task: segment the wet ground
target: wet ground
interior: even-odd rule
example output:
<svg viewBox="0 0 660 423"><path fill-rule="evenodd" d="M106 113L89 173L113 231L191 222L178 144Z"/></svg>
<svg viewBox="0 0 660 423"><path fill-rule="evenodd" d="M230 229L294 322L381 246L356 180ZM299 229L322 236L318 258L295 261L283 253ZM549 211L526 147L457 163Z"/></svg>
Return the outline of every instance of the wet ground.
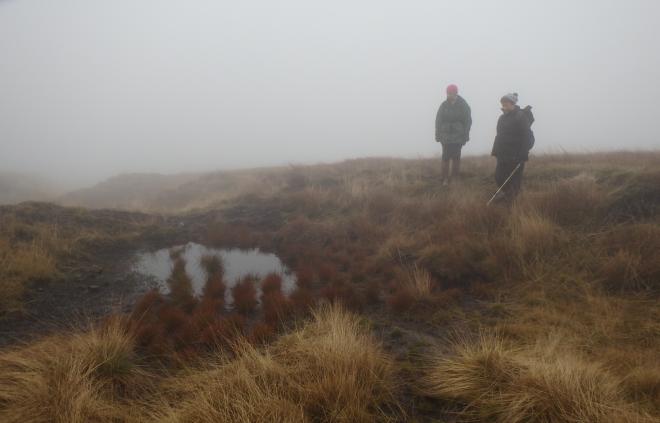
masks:
<svg viewBox="0 0 660 423"><path fill-rule="evenodd" d="M49 282L35 281L27 293L22 311L13 313L0 320L0 347L30 340L46 334L83 327L111 313L129 310L139 296L154 287L153 280L133 270L134 251L126 250L113 250L109 251L96 251L89 257L71 262L62 268L60 278Z"/></svg>
<svg viewBox="0 0 660 423"><path fill-rule="evenodd" d="M193 282L193 288L197 294L201 293L206 279L206 273L199 261L204 255L214 255L221 259L225 268L226 302L229 309L233 301L230 288L234 286L239 278L249 275L263 277L270 273L276 273L282 276L282 290L287 295L295 289L295 278L277 256L254 249L247 250L210 248L190 242L165 248L143 246L141 250L121 248L95 251L87 257L74 260L63 267L61 279L48 282L36 282L26 295L23 310L9 315L0 320L0 347L27 341L51 333L83 327L113 312L128 312L137 299L150 289L158 288L165 294L168 289L166 282L172 268L171 249L179 249L186 260L186 270Z"/></svg>

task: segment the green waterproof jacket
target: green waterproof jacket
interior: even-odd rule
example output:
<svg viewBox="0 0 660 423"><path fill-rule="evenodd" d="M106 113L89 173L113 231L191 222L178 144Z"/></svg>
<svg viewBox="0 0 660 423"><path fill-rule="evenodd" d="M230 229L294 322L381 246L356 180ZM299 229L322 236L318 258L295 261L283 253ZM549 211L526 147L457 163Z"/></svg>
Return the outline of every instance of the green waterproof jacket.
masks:
<svg viewBox="0 0 660 423"><path fill-rule="evenodd" d="M457 99L453 104L447 99L441 105L436 116L436 132L435 137L436 141L445 144L465 144L469 139L469 134L472 123L471 110L466 101L459 95Z"/></svg>

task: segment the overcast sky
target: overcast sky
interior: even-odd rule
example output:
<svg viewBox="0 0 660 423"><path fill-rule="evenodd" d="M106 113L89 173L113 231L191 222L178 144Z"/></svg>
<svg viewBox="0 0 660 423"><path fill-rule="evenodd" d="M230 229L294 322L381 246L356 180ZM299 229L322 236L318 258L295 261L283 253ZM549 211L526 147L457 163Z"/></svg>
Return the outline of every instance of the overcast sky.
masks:
<svg viewBox="0 0 660 423"><path fill-rule="evenodd" d="M86 185L121 172L178 172L292 163L309 163L367 156L429 156L440 152L434 140L434 118L447 84L455 82L473 109L472 141L463 149L466 154L489 153L499 112L499 98L508 91L518 91L521 103L535 106L537 147L541 150L596 151L606 149L655 149L660 147L657 124L660 117L660 1L561 0L405 1L286 0L270 1L170 0L0 0L0 171L39 172L68 185Z"/></svg>

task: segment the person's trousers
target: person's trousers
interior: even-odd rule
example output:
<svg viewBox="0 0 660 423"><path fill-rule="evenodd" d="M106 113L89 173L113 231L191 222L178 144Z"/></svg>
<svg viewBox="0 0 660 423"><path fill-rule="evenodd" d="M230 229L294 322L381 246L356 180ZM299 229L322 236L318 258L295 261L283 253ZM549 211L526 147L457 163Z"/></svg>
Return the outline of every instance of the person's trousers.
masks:
<svg viewBox="0 0 660 423"><path fill-rule="evenodd" d="M495 172L495 178L498 188L502 186L507 180L511 176L509 180L502 189L503 197L508 200L511 201L516 198L520 191L522 186L523 173L525 164L524 162L520 162L520 167L516 170L519 162L502 160L498 159Z"/></svg>
<svg viewBox="0 0 660 423"><path fill-rule="evenodd" d="M450 163L451 165L451 177L454 178L458 177L460 172L460 160L461 156L462 144L443 144L442 147L443 147L441 168L441 176L442 180L449 180L450 176Z"/></svg>

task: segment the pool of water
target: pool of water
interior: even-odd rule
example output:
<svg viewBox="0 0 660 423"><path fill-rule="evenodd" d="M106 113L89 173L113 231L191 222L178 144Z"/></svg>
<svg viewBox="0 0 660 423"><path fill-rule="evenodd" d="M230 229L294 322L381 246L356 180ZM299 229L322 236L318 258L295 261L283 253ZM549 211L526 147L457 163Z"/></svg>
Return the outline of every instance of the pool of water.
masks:
<svg viewBox="0 0 660 423"><path fill-rule="evenodd" d="M230 305L233 301L231 294L231 289L242 276L253 275L263 277L271 273L276 273L282 275L282 290L285 295L289 295L295 288L296 284L294 275L287 269L276 255L264 253L257 249L246 250L232 249L219 249L211 248L195 243L189 243L184 245L167 248L152 252L145 252L138 254L134 269L137 272L151 277L163 293L167 293L169 289L166 281L170 275L173 267L173 261L170 254L171 250L179 250L186 263L186 272L190 276L195 294L200 295L206 282L207 274L201 263L202 257L210 255L220 258L224 264L226 291L225 296L226 304Z"/></svg>

